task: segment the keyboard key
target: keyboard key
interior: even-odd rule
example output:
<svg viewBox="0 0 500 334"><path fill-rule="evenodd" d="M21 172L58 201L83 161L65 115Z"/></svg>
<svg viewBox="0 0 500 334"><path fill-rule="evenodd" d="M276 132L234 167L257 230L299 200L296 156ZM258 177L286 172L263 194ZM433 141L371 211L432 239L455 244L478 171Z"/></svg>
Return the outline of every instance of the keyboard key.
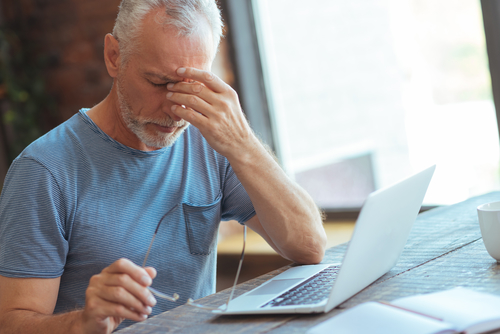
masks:
<svg viewBox="0 0 500 334"><path fill-rule="evenodd" d="M300 284L294 287L277 297L260 307L270 306L274 307L278 306L315 304L327 298L331 289L339 268L338 266L331 266L321 271Z"/></svg>

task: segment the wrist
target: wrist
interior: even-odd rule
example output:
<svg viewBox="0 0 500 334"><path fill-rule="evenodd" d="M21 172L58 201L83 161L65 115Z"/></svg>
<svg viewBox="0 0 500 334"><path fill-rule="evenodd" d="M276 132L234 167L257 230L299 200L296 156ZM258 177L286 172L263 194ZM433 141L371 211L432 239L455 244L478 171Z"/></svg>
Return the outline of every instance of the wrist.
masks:
<svg viewBox="0 0 500 334"><path fill-rule="evenodd" d="M85 329L84 310L82 309L83 310L79 310L71 312L72 316L72 320L70 324L70 329L69 333L80 334L86 334L90 333L89 331Z"/></svg>
<svg viewBox="0 0 500 334"><path fill-rule="evenodd" d="M251 167L256 167L260 164L267 160L268 156L270 157L267 151L257 137L253 133L245 143L246 144L238 147L233 154L226 156L233 169L236 173L238 170L245 169Z"/></svg>

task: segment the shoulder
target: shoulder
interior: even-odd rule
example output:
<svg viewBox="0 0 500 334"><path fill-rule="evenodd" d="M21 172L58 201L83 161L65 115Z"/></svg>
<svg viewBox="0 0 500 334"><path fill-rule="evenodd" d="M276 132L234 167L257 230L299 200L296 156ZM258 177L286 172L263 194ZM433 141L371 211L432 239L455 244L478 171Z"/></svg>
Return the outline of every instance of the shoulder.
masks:
<svg viewBox="0 0 500 334"><path fill-rule="evenodd" d="M79 114L76 114L69 119L39 138L33 142L22 152L18 158L31 158L35 160L53 159L58 156L66 156L68 153L75 152L77 147L82 145L81 141L83 125Z"/></svg>
<svg viewBox="0 0 500 334"><path fill-rule="evenodd" d="M33 173L41 167L54 177L59 175L63 177L74 174L77 169L77 165L81 162L84 150L85 134L85 127L79 114L76 114L72 117L36 140L23 150L23 151L15 160L8 171L18 169L22 170L26 173Z"/></svg>
<svg viewBox="0 0 500 334"><path fill-rule="evenodd" d="M32 159L46 165L50 165L58 161L70 161L78 156L82 150L89 135L90 130L80 113L77 113L69 119L40 137L25 148L18 158L25 158Z"/></svg>

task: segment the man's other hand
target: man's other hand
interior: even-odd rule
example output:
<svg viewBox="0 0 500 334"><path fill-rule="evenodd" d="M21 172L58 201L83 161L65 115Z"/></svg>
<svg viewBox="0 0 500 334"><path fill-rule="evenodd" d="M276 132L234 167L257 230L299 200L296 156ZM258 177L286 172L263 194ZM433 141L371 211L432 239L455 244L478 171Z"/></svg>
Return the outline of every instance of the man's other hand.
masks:
<svg viewBox="0 0 500 334"><path fill-rule="evenodd" d="M144 321L152 311L152 307L156 304L156 300L148 289L156 275L156 270L153 268L143 268L126 259L121 258L107 267L99 274L93 276L90 280L86 293L86 304L82 316L84 332L95 333L110 333L125 319L130 319L136 321Z"/></svg>
<svg viewBox="0 0 500 334"><path fill-rule="evenodd" d="M99 274L92 277L86 292L86 304L84 309L65 313L53 314L57 300L60 283L60 277L54 278L13 278L0 276L0 333L31 333L42 334L97 333L107 334L112 332L125 318L137 321L145 320L150 313L156 301L147 287L151 284L156 275L156 270L152 268L143 268L138 266L126 259L119 259L105 269Z"/></svg>

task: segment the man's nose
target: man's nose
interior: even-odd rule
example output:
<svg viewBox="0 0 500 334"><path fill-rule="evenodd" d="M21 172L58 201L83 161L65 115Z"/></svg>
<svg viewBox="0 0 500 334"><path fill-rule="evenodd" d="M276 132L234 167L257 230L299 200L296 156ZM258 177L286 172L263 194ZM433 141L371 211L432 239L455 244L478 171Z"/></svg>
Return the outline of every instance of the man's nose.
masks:
<svg viewBox="0 0 500 334"><path fill-rule="evenodd" d="M172 106L176 104L172 102L165 98L165 101L162 106L162 111L175 121L177 122L182 120L183 119L179 117L172 112Z"/></svg>

